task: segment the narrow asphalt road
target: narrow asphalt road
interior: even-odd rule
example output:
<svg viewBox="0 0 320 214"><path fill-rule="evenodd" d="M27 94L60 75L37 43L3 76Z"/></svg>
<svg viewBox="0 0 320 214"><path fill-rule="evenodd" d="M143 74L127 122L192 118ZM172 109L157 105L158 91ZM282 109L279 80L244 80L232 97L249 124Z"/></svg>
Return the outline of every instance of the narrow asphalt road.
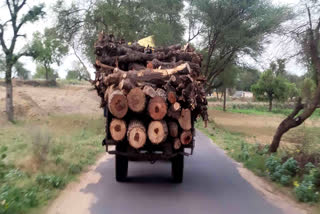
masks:
<svg viewBox="0 0 320 214"><path fill-rule="evenodd" d="M166 162L158 162L153 165L146 162L129 162L129 178L128 182L122 183L117 183L114 178L114 158L112 157L99 162L93 171L81 178L80 184L71 187L54 202L50 207L47 213L52 214L90 213L93 214L160 214L207 214L280 214L283 212L271 204L245 180L239 174L235 163L226 156L223 151L213 144L204 134L197 132L196 139L196 146L194 155L185 158L184 182L180 184L171 183L171 165Z"/></svg>

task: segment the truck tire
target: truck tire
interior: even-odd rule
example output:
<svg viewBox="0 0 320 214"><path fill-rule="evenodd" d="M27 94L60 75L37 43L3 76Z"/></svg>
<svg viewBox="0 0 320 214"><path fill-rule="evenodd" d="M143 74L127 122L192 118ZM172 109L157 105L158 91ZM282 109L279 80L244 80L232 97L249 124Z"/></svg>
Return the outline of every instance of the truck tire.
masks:
<svg viewBox="0 0 320 214"><path fill-rule="evenodd" d="M176 183L182 183L183 179L184 163L184 155L180 154L178 154L178 155L173 158L172 157L171 163L172 161L172 173L173 181Z"/></svg>
<svg viewBox="0 0 320 214"><path fill-rule="evenodd" d="M128 158L124 156L118 155L116 155L115 160L115 167L116 181L121 182L125 181L127 177L128 171ZM116 151L123 152L125 152L125 150L122 145L117 145L116 147Z"/></svg>

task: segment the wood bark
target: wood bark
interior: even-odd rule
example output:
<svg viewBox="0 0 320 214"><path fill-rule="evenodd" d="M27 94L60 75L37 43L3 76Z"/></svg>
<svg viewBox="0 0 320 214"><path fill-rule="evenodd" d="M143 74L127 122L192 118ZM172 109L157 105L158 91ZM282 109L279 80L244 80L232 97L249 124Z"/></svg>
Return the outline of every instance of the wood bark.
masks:
<svg viewBox="0 0 320 214"><path fill-rule="evenodd" d="M157 96L153 98L149 101L148 110L148 112L150 116L153 120L161 120L166 116L167 112L167 105L165 101L162 97Z"/></svg>
<svg viewBox="0 0 320 214"><path fill-rule="evenodd" d="M180 136L180 140L183 145L186 145L190 144L193 138L192 133L191 131L183 131Z"/></svg>
<svg viewBox="0 0 320 214"><path fill-rule="evenodd" d="M190 109L182 109L181 114L178 120L180 127L184 130L190 130L192 128L191 121L191 113Z"/></svg>
<svg viewBox="0 0 320 214"><path fill-rule="evenodd" d="M172 121L168 123L169 133L171 137L176 137L174 138L178 137L178 129L179 129L177 124L176 122L172 122Z"/></svg>
<svg viewBox="0 0 320 214"><path fill-rule="evenodd" d="M130 109L134 112L140 113L141 112L145 109L146 105L146 97L142 90L139 88L132 88L127 96L128 105Z"/></svg>
<svg viewBox="0 0 320 214"><path fill-rule="evenodd" d="M14 116L13 99L13 91L12 82L11 78L9 79L6 78L6 112L8 121L13 122L14 120Z"/></svg>
<svg viewBox="0 0 320 214"><path fill-rule="evenodd" d="M123 118L127 113L128 109L128 105L126 96L124 95L122 91L115 89L116 90L111 90L111 91L108 95L108 108L112 115L118 118L119 119Z"/></svg>
<svg viewBox="0 0 320 214"><path fill-rule="evenodd" d="M167 95L166 91L160 88L159 87L156 91L158 97L159 96L161 97L165 100L167 100Z"/></svg>
<svg viewBox="0 0 320 214"><path fill-rule="evenodd" d="M111 122L109 128L110 133L113 140L118 141L119 141L123 140L126 135L127 131L127 129L125 121L118 119L113 118Z"/></svg>
<svg viewBox="0 0 320 214"><path fill-rule="evenodd" d="M146 132L146 130L142 122L137 120L134 120L129 123L127 134L127 138L129 143L133 148L137 149L141 148L145 145L147 137Z"/></svg>
<svg viewBox="0 0 320 214"><path fill-rule="evenodd" d="M153 121L149 124L148 129L148 137L150 141L154 144L159 144L163 142L167 139L168 133L168 129L167 125L165 121L161 120L162 121Z"/></svg>

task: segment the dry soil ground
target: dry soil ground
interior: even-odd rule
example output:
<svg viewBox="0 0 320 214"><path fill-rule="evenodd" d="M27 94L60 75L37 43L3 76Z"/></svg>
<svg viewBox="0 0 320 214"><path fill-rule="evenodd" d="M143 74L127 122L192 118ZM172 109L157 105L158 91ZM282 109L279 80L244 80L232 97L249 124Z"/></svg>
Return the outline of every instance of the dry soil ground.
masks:
<svg viewBox="0 0 320 214"><path fill-rule="evenodd" d="M22 118L35 119L40 116L44 116L52 114L94 114L101 113L101 109L99 107L99 103L100 101L96 93L88 83L84 85L68 85L55 88L45 87L40 87L24 86L14 87L14 103L15 115L17 119ZM5 87L0 87L0 123L4 121L5 116L4 112L5 102Z"/></svg>
<svg viewBox="0 0 320 214"><path fill-rule="evenodd" d="M272 116L268 115L253 115L234 113L225 112L216 110L210 110L209 112L211 117L219 127L221 127L233 132L241 133L246 135L248 141L253 143L257 142L265 144L269 144L272 140L272 138L278 126L285 116L277 115ZM299 132L299 128L295 128L297 129L293 129L284 136L282 143L283 146L289 146L295 143L295 137L297 136L297 132ZM320 119L308 119L301 127L320 127Z"/></svg>

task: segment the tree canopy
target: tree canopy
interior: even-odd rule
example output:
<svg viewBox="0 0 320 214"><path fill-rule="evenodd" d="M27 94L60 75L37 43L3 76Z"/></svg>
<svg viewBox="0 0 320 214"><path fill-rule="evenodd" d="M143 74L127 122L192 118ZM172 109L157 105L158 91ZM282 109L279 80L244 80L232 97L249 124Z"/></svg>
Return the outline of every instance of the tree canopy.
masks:
<svg viewBox="0 0 320 214"><path fill-rule="evenodd" d="M197 15L204 26L201 35L202 44L206 53L204 59L204 74L207 78L207 88L214 87L214 80L218 75L224 71L227 65L238 60L242 55L249 55L253 57L257 56L263 49L263 44L267 36L273 33L279 28L281 23L289 18L289 12L288 8L275 6L270 1L262 0L253 0L249 1L243 0L197 0L194 4L201 16Z"/></svg>
<svg viewBox="0 0 320 214"><path fill-rule="evenodd" d="M59 39L57 32L55 28L46 28L43 35L42 33L36 32L29 48L29 50L35 61L41 64L45 70L46 72L46 76L45 76L48 81L49 77L49 73L51 69L51 65L55 63L59 65L63 56L67 54L68 52L68 47L63 40Z"/></svg>
<svg viewBox="0 0 320 214"><path fill-rule="evenodd" d="M89 4L85 4L82 8L79 4L74 3L69 7L60 0L54 7L57 17L57 25L60 35L68 41L76 43L89 59L93 60L93 46L98 34L102 31L114 34L115 37L125 39L132 42L136 41L147 36L153 35L155 39L156 45L168 45L181 42L183 40L184 26L181 20L180 14L184 6L183 0L138 0L132 1L128 0L98 1Z"/></svg>
<svg viewBox="0 0 320 214"><path fill-rule="evenodd" d="M288 81L286 81L283 77L279 76L276 75L275 72L270 69L268 69L261 74L260 78L257 83L253 85L251 89L254 94L256 98L256 99L264 101L269 101L269 111L272 111L272 106L273 100L276 100L283 101L287 99L289 95L288 94L289 91L288 86Z"/></svg>

